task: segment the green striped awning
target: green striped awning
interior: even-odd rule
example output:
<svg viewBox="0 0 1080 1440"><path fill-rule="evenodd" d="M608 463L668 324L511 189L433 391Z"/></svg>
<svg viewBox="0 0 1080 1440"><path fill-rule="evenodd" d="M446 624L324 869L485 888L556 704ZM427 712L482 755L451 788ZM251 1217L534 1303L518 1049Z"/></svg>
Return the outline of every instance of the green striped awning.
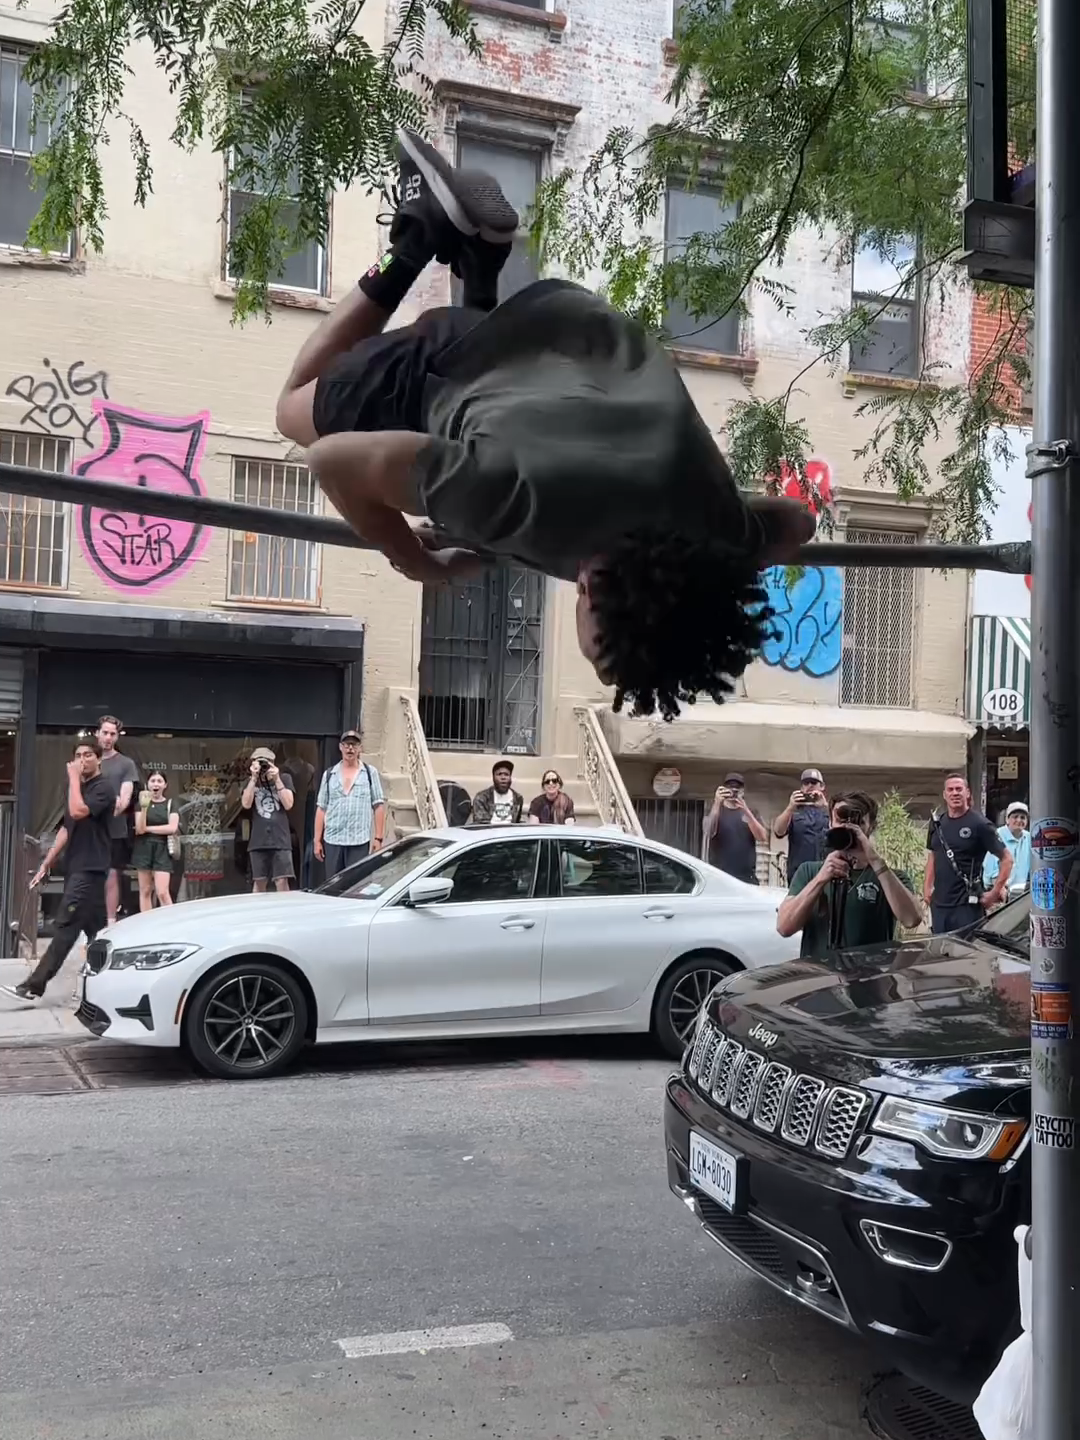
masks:
<svg viewBox="0 0 1080 1440"><path fill-rule="evenodd" d="M1025 617L973 616L969 653L967 717L972 723L987 727L1007 729L1027 727L1030 723L1030 695L1031 641L1030 620Z"/></svg>

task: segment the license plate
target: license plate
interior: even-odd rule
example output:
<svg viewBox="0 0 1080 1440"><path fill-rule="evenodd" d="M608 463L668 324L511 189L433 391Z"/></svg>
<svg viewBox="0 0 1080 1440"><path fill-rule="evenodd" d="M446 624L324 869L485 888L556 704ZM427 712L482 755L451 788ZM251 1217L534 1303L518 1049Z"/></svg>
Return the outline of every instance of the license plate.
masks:
<svg viewBox="0 0 1080 1440"><path fill-rule="evenodd" d="M692 1184L707 1194L730 1212L735 1212L739 1204L739 1158L696 1132L690 1132L690 1177Z"/></svg>

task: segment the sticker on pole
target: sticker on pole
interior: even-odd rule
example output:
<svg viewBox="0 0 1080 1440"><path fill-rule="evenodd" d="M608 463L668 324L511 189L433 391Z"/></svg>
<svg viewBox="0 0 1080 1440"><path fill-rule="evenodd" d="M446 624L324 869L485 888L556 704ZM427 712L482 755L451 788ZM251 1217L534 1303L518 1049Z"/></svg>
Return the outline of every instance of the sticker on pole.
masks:
<svg viewBox="0 0 1080 1440"><path fill-rule="evenodd" d="M1065 949L1067 937L1067 928L1065 916L1032 915L1030 917L1030 940L1032 945L1047 950L1056 951Z"/></svg>
<svg viewBox="0 0 1080 1440"><path fill-rule="evenodd" d="M1059 1117L1036 1113L1033 1117L1034 1143L1045 1148L1070 1151L1075 1147L1075 1121L1069 1117Z"/></svg>
<svg viewBox="0 0 1080 1440"><path fill-rule="evenodd" d="M1049 866L1034 870L1031 880L1031 893L1033 906L1042 911L1055 911L1064 904L1067 893L1067 886L1065 878L1060 872Z"/></svg>
<svg viewBox="0 0 1080 1440"><path fill-rule="evenodd" d="M1061 861L1072 857L1080 846L1080 838L1075 823L1070 819L1059 817L1051 817L1037 820L1032 826L1031 835L1032 848L1041 861Z"/></svg>
<svg viewBox="0 0 1080 1440"><path fill-rule="evenodd" d="M1033 1038L1048 1040L1069 1040L1072 1034L1072 1018L1071 991L1069 985L1034 982L1031 989L1031 1032Z"/></svg>

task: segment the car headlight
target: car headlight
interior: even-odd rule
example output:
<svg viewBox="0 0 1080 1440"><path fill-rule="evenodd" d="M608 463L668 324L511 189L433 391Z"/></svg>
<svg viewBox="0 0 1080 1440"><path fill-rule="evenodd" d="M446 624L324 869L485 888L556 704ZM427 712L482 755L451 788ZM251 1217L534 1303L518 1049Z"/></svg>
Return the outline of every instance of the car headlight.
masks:
<svg viewBox="0 0 1080 1440"><path fill-rule="evenodd" d="M109 955L107 968L114 970L133 968L139 970L158 970L176 963L195 953L200 947L190 944L160 944L120 949L114 948Z"/></svg>
<svg viewBox="0 0 1080 1440"><path fill-rule="evenodd" d="M1004 1161L1013 1153L1027 1129L1027 1122L1013 1118L1000 1118L961 1111L896 1097L885 1097L870 1127L875 1131L909 1140L940 1158Z"/></svg>

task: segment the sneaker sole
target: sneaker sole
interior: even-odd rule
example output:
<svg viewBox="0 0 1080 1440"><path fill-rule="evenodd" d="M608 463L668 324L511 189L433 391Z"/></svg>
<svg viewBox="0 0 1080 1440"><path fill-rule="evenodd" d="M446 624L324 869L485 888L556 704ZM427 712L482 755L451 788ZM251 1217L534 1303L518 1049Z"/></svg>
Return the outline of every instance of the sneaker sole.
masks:
<svg viewBox="0 0 1080 1440"><path fill-rule="evenodd" d="M417 168L454 227L462 234L469 237L478 236L491 244L502 245L512 243L519 231L519 218L492 177L484 176L491 188L490 195L462 190L456 183L458 175L441 154L419 136L400 127L397 132L398 144ZM490 213L484 214L489 205L504 210L497 220L505 220L506 224L499 224Z"/></svg>

